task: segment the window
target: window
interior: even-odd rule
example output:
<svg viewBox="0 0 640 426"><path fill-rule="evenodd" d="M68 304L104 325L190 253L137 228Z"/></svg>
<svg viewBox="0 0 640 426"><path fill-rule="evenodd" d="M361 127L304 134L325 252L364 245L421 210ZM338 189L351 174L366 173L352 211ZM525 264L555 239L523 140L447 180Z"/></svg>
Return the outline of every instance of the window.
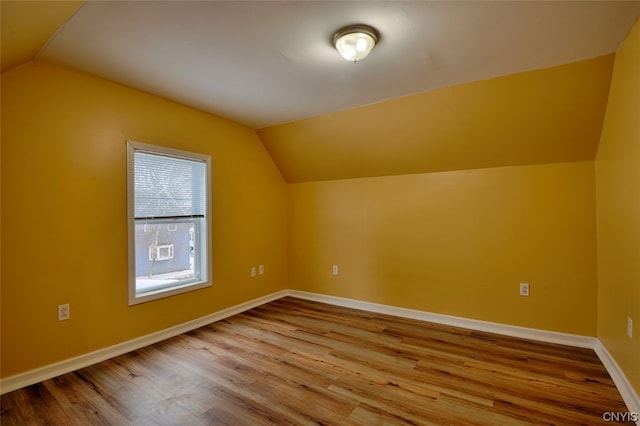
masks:
<svg viewBox="0 0 640 426"><path fill-rule="evenodd" d="M173 244L166 245L158 245L154 246L149 244L149 261L160 260L164 260L173 259L174 255L173 254Z"/></svg>
<svg viewBox="0 0 640 426"><path fill-rule="evenodd" d="M210 216L209 211L210 199L210 156L203 155L129 141L127 145L127 165L129 245L129 305L210 286Z"/></svg>

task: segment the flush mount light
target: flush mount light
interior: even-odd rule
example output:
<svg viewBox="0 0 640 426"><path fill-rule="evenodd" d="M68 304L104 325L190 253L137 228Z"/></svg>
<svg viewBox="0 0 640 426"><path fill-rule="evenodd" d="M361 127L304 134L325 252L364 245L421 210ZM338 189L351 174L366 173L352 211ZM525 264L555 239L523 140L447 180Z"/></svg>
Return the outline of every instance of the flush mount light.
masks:
<svg viewBox="0 0 640 426"><path fill-rule="evenodd" d="M353 25L341 29L336 32L333 39L334 45L344 59L354 62L354 63L366 57L371 51L378 40L378 32L372 27L365 25Z"/></svg>

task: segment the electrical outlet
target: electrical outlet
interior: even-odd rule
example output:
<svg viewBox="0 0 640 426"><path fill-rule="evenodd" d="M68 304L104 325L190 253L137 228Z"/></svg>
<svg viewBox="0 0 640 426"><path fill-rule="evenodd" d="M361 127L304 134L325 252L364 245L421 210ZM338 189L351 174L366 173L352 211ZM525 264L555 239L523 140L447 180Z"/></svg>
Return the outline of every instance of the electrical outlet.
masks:
<svg viewBox="0 0 640 426"><path fill-rule="evenodd" d="M339 270L338 265L333 265L332 270L333 275L337 275L339 274Z"/></svg>
<svg viewBox="0 0 640 426"><path fill-rule="evenodd" d="M519 292L520 296L528 296L530 295L529 288L529 283L520 283L520 288L519 286L520 291Z"/></svg>
<svg viewBox="0 0 640 426"><path fill-rule="evenodd" d="M629 338L632 338L633 336L633 322L631 318L629 316L627 319L627 334Z"/></svg>
<svg viewBox="0 0 640 426"><path fill-rule="evenodd" d="M265 272L264 265L260 264L262 265L259 265L258 270L259 275L263 275Z"/></svg>
<svg viewBox="0 0 640 426"><path fill-rule="evenodd" d="M69 304L60 304L62 305L58 305L58 320L61 321L70 319L70 311Z"/></svg>
<svg viewBox="0 0 640 426"><path fill-rule="evenodd" d="M250 271L250 275L251 277L255 277L256 275L256 267L251 267Z"/></svg>

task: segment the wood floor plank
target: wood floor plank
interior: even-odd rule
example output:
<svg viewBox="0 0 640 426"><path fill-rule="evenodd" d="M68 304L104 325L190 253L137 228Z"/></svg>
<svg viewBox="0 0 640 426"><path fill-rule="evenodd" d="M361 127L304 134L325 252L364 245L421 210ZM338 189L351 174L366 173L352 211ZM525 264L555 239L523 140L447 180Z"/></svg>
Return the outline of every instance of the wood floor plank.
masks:
<svg viewBox="0 0 640 426"><path fill-rule="evenodd" d="M448 425L603 424L602 413L628 411L615 386L594 351L526 340L286 297L159 343L41 383L1 396L1 425L400 425Z"/></svg>

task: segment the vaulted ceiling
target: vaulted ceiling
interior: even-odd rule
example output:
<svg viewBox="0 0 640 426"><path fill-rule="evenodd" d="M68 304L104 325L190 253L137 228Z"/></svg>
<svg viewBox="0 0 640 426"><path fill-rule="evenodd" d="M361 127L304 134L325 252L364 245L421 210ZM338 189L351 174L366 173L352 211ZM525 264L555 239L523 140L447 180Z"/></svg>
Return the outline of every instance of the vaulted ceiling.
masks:
<svg viewBox="0 0 640 426"><path fill-rule="evenodd" d="M33 58L54 62L162 96L255 128L287 181L292 182L594 159L607 98L614 53L640 14L639 1L503 2L481 1L463 2L295 1L190 2L41 1L25 2L2 1L2 72ZM330 42L334 30L351 23L366 23L379 29L382 38L370 57L354 65L340 58Z"/></svg>
<svg viewBox="0 0 640 426"><path fill-rule="evenodd" d="M259 134L287 181L294 182L431 172L505 166L593 160L596 153L607 99L613 61L613 54L575 63L443 88L358 108L258 130Z"/></svg>

